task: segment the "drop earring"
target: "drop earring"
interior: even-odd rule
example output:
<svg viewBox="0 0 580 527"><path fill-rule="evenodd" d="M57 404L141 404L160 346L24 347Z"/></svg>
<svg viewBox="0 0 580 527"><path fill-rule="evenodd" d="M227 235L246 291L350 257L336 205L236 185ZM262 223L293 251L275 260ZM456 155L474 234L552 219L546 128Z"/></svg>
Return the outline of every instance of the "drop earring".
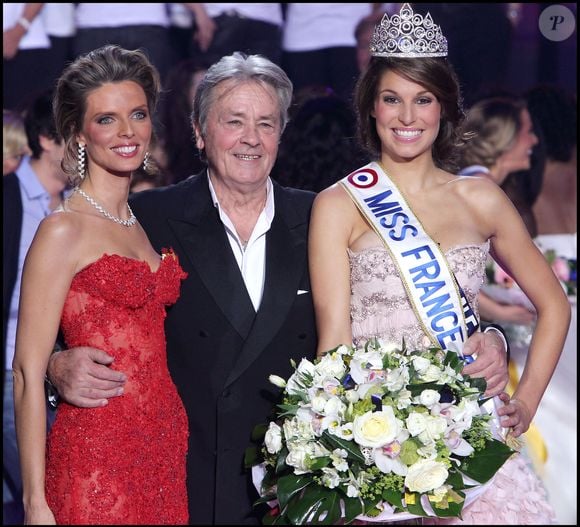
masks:
<svg viewBox="0 0 580 527"><path fill-rule="evenodd" d="M83 180L85 176L85 146L80 143L78 143L78 152L77 156L78 166L78 174L81 180Z"/></svg>

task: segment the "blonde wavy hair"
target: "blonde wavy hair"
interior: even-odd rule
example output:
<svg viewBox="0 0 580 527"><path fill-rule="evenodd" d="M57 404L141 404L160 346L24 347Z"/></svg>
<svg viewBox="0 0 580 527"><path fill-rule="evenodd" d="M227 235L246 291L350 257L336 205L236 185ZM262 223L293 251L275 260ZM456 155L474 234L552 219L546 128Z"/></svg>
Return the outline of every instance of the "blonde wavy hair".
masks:
<svg viewBox="0 0 580 527"><path fill-rule="evenodd" d="M478 101L468 111L462 126L462 130L465 141L459 151L460 167L464 168L473 165L480 165L491 168L500 156L511 148L521 128L521 111L526 108L524 100L507 97L492 97Z"/></svg>
<svg viewBox="0 0 580 527"><path fill-rule="evenodd" d="M3 109L3 156L4 160L13 157L30 154L30 152L23 118L19 113L9 110Z"/></svg>

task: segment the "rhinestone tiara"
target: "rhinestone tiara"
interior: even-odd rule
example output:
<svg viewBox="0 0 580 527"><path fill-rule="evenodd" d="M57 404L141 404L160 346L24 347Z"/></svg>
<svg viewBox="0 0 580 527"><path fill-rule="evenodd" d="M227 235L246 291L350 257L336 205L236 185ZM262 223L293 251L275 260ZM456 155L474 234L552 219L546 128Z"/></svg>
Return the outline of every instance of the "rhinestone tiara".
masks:
<svg viewBox="0 0 580 527"><path fill-rule="evenodd" d="M399 14L395 14L390 17L386 13L379 24L375 27L369 48L371 56L386 57L418 58L425 57L444 57L448 55L447 39L443 36L440 26L434 23L429 13L424 17L420 14L415 14L408 3L404 3L400 9Z"/></svg>

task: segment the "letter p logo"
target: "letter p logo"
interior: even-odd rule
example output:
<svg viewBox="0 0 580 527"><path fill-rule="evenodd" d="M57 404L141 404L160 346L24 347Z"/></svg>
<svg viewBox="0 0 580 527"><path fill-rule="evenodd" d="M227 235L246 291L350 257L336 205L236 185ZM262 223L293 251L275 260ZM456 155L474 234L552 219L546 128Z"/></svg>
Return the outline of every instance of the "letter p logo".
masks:
<svg viewBox="0 0 580 527"><path fill-rule="evenodd" d="M572 11L566 6L556 4L548 7L541 12L539 19L539 29L543 36L552 41L562 41L571 36L575 29L575 17Z"/></svg>

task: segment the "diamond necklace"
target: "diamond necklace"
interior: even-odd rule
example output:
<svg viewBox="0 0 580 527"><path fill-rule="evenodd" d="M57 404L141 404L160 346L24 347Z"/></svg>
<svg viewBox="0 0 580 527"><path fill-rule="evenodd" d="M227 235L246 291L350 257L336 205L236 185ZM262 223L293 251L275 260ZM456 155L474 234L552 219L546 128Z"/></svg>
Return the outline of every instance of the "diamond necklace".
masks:
<svg viewBox="0 0 580 527"><path fill-rule="evenodd" d="M107 211L97 202L91 197L82 190L82 189L78 187L74 190L82 196L98 211L107 218L117 223L126 227L130 227L134 225L137 221L135 216L133 212L128 203L127 204L127 208L130 215L129 219L125 220L112 215Z"/></svg>

